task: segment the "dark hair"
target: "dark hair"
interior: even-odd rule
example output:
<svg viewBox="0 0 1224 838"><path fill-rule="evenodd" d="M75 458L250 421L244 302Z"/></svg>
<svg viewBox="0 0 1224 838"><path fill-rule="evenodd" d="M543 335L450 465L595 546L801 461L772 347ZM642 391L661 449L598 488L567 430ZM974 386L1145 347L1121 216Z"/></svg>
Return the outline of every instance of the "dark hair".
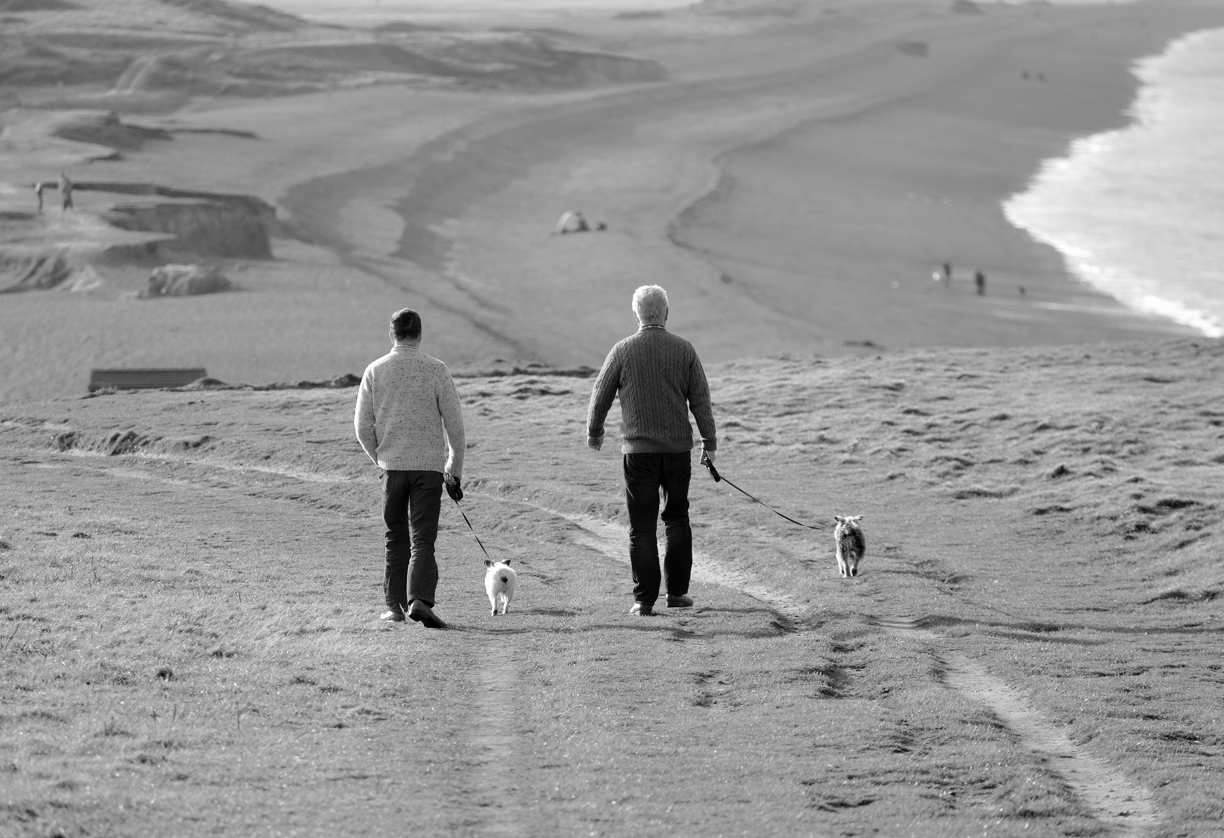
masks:
<svg viewBox="0 0 1224 838"><path fill-rule="evenodd" d="M414 310L406 308L395 312L391 319L391 327L397 340L415 340L421 337L422 325L420 315Z"/></svg>

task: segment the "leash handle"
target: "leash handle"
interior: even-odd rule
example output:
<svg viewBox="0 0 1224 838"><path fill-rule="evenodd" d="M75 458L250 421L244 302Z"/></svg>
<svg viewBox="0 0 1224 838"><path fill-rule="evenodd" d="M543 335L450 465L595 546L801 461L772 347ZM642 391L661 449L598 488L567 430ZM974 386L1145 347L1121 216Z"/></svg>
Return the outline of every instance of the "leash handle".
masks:
<svg viewBox="0 0 1224 838"><path fill-rule="evenodd" d="M715 467L712 461L711 461L703 454L700 461L706 468L715 482L721 482L722 479Z"/></svg>

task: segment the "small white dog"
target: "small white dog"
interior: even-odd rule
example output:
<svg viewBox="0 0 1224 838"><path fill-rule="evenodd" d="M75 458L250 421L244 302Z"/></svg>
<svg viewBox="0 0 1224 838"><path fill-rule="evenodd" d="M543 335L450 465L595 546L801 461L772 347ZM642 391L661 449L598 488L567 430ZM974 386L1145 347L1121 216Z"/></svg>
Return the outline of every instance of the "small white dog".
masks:
<svg viewBox="0 0 1224 838"><path fill-rule="evenodd" d="M834 516L836 523L834 534L836 545L836 558L841 577L857 577L858 565L865 552L866 546L865 537L859 523L864 516Z"/></svg>
<svg viewBox="0 0 1224 838"><path fill-rule="evenodd" d="M516 590L517 582L517 575L515 570L510 567L510 560L494 562L486 559L485 564L487 568L485 580L485 587L491 606L491 615L498 615L500 606L500 614L505 615Z"/></svg>

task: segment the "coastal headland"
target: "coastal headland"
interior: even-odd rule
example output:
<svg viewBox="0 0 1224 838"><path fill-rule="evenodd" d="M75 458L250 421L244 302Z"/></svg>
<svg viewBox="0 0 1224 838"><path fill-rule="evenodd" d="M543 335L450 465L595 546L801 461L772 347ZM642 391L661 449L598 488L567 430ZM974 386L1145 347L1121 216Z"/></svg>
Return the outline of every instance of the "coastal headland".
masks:
<svg viewBox="0 0 1224 838"><path fill-rule="evenodd" d="M1224 24L1219 3L1172 0L1096 6L913 0L711 0L683 10L338 26L217 0L0 0L0 836L118 836L961 836L1172 838L1217 834L1224 817L1220 607L1224 591L1224 343L1128 310L1070 277L1060 256L1006 223L999 205L1074 138L1123 124L1136 86L1128 67L1186 31ZM632 327L632 289L656 281L671 292L671 328L695 343L712 384L721 483L693 467L694 606L633 617L619 446L585 447L590 368ZM439 535L441 631L383 622L381 480L353 437L354 375L385 350L388 314L409 305L424 314L424 347L454 370L468 435L462 507L445 499ZM208 371L182 387L86 392L91 369ZM838 577L830 529L834 515L863 515L868 548L857 578ZM483 590L484 556L512 559L521 583L509 614L491 618ZM558 234L569 211L604 229Z"/></svg>
<svg viewBox="0 0 1224 838"><path fill-rule="evenodd" d="M411 304L426 313L431 349L457 368L486 369L500 364L597 365L606 346L633 325L626 301L637 284L662 283L676 299L671 323L712 361L794 352L833 356L920 346L1066 343L1189 334L1182 326L1129 311L1069 276L1060 255L1008 224L999 205L1074 138L1123 124L1137 84L1128 67L1183 32L1224 22L1218 6L1190 1L1071 7L930 2L708 3L667 13L569 16L555 28L387 25L361 30L311 24L264 8L189 5L157 6L157 34L138 23L141 0L108 4L34 4L8 15L0 190L0 286L24 291L0 295L2 399L80 394L90 366L205 366L219 379L257 382L325 378L357 370L379 349L387 312ZM224 263L238 291L189 299L136 301L151 266L170 261ZM217 247L216 228L235 206L255 216L272 258ZM54 188L36 214L32 185L67 170L77 183L75 210L61 213ZM560 215L574 209L607 226L599 235L551 236ZM987 278L984 296L972 283L978 270ZM948 283L934 278L946 262L953 268Z"/></svg>

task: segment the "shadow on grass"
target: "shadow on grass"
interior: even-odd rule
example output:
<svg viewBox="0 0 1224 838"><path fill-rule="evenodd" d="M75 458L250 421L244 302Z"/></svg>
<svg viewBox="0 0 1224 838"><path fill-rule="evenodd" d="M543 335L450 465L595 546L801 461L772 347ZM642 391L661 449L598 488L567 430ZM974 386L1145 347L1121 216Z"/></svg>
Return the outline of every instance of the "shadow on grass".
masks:
<svg viewBox="0 0 1224 838"><path fill-rule="evenodd" d="M1083 638L1056 637L1051 635L1066 631L1078 631L1128 635L1207 635L1224 633L1224 625L1159 627L1140 625L1124 626L1105 626L1080 623L1053 623L1029 621L1006 622L938 615L930 615L906 621L906 626L898 625L893 621L873 617L868 620L876 625L886 625L893 628L934 629L958 626L985 628L991 635L1013 639L1092 646L1099 645L1106 641Z"/></svg>
<svg viewBox="0 0 1224 838"><path fill-rule="evenodd" d="M625 614L620 621L581 624L529 623L510 624L510 620L537 617L576 617L582 612L560 609L543 609L522 611L502 617L489 617L490 622L475 624L449 624L447 631L502 636L512 634L540 633L547 634L624 630L671 633L675 641L699 640L715 637L737 637L745 639L769 639L801 631L800 627L786 617L764 607L729 608L702 607L691 609L661 610L647 617ZM714 616L718 613L751 620L751 624L742 628L734 628L724 620L691 622L679 625L673 621L678 618L699 618L704 615Z"/></svg>

